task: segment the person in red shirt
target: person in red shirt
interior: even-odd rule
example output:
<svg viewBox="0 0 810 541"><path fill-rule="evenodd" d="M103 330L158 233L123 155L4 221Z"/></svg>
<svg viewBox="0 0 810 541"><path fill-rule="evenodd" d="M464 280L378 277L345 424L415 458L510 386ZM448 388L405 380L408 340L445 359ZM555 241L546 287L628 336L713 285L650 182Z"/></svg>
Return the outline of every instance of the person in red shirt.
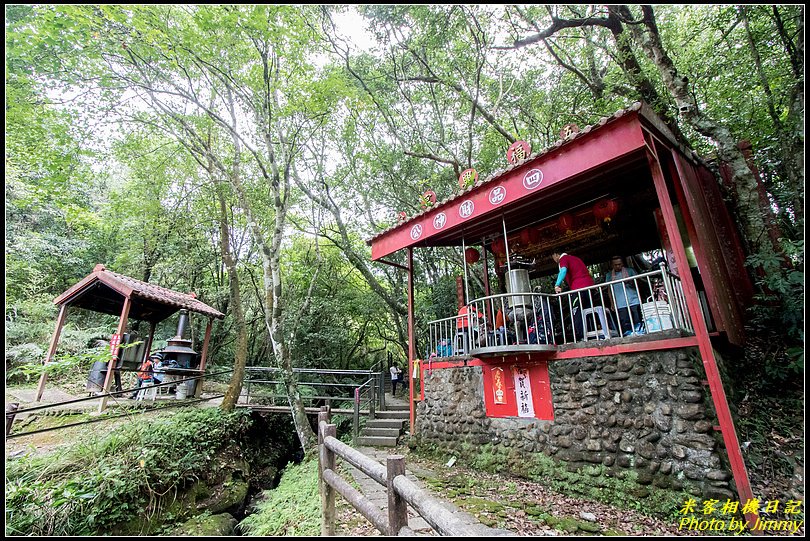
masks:
<svg viewBox="0 0 810 541"><path fill-rule="evenodd" d="M553 259L559 266L559 271L555 286L555 293L561 293L563 280L566 282L570 290L573 291L595 285L595 283L586 266L580 258L563 252L556 251L551 254ZM575 341L579 341L583 336L583 320L580 314L582 309L591 307L590 295L586 292L581 295L573 295L573 317Z"/></svg>
<svg viewBox="0 0 810 541"><path fill-rule="evenodd" d="M468 311L467 305L463 305L459 310L457 316L457 331L463 335L463 344L460 351L456 352L462 354L468 354L470 349L471 341L477 338L478 329L477 325L478 321L478 312L474 305L469 307L469 312L472 322L472 328L469 328Z"/></svg>
<svg viewBox="0 0 810 541"><path fill-rule="evenodd" d="M145 359L136 373L137 382L137 386L130 397L132 399L136 399L140 387L154 384L154 363L161 359L161 356L157 354L152 354L149 358Z"/></svg>

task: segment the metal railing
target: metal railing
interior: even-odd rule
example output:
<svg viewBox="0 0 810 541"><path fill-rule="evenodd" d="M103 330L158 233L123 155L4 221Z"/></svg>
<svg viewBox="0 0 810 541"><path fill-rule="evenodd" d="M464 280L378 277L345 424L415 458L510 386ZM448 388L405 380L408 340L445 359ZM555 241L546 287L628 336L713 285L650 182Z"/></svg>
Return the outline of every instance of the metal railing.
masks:
<svg viewBox="0 0 810 541"><path fill-rule="evenodd" d="M337 409L351 410L353 414L353 433L355 442L359 435L361 414L368 414L371 419L375 419L379 395L384 395L384 381L382 372L367 370L347 370L301 369L297 368L292 370L296 374L298 388L311 390L300 394L305 407L318 407L324 404ZM280 369L273 367L246 367L243 391L243 399L247 405L259 405L276 406L279 399L284 406L288 406L288 396L284 380L279 377Z"/></svg>
<svg viewBox="0 0 810 541"><path fill-rule="evenodd" d="M550 350L559 345L587 341L661 333L673 330L694 332L680 278L663 267L657 270L609 282L558 294L519 292L494 295L475 299L466 305L467 313L428 322L428 357L445 357L528 350Z"/></svg>
<svg viewBox="0 0 810 541"><path fill-rule="evenodd" d="M32 434L67 428L104 420L130 415L130 411L119 415L106 415L93 419L44 429L22 432L11 434L15 416L35 412L61 409L65 406L112 397L113 399L137 392L137 400L124 402L115 405L122 406L142 405L147 402L151 405L155 405L158 389L181 384L185 386L187 382L195 381L195 387L201 389L201 383L204 379L223 374L230 373L234 370L230 368L222 371L203 373L192 376L179 378L170 382L140 385L141 386L103 393L94 393L89 396L52 403L47 403L20 409L18 405L6 408L6 440ZM163 404L153 409L166 409L170 407L195 404L200 402L222 397L223 395L209 396L205 398L195 398L193 394L188 394L185 400L177 400L173 399L168 404Z"/></svg>

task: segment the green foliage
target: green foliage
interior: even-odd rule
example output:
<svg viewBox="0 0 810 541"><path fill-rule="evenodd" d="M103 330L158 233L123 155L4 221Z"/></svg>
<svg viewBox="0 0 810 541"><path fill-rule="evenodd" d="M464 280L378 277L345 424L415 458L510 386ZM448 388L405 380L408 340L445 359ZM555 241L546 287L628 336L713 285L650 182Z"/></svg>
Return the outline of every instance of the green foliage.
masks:
<svg viewBox="0 0 810 541"><path fill-rule="evenodd" d="M320 499L318 489L318 459L305 459L302 463L295 465L290 464L285 469L278 487L264 493L264 498L258 506L257 512L244 519L238 526L245 535L256 536L320 536Z"/></svg>
<svg viewBox="0 0 810 541"><path fill-rule="evenodd" d="M752 359L751 368L761 375L757 380L761 385L779 385L789 381L796 382L804 372L804 240L794 242L784 241L785 255L791 262L791 266L786 266L782 258L772 253L765 253L749 257L749 263L755 267L761 267L763 272L758 282L762 292L757 295L756 302L750 309L749 327L758 335L764 337L773 337L778 341L771 344L779 347L770 350L761 358Z"/></svg>
<svg viewBox="0 0 810 541"><path fill-rule="evenodd" d="M171 416L136 420L102 437L91 433L83 440L57 453L33 458L26 457L6 462L6 535L96 535L110 532L115 525L128 521L134 516L148 517L157 512L158 497L206 475L211 465L211 457L220 449L235 442L249 428L250 420L245 411L226 414L215 408L179 412Z"/></svg>
<svg viewBox="0 0 810 541"><path fill-rule="evenodd" d="M255 223L269 240L276 223L273 194L275 174L291 170L304 187L334 202L341 215L333 216L292 184L280 251L282 335L298 367L369 368L382 352L405 348L404 273L372 264L365 240L394 223L396 211L421 212L417 197L429 187L443 200L458 193L457 175L463 168L474 166L482 179L503 168L510 137L528 140L536 153L556 141L562 125L575 121L582 128L640 98L636 83L623 67L615 38L608 28L584 24L560 29L542 43L512 49L507 46L544 28L554 18L601 19L606 8L570 5L544 6L369 5L356 8L376 42L366 50L344 49L343 30L328 23L354 8L305 6L47 5L9 6L6 12L7 80L6 252L8 361L12 368L39 361L48 345L54 317L19 316L13 311L30 302L48 302L101 263L116 271L166 287L194 293L228 317L213 327L209 366L230 366L234 357L234 323L219 243L216 183L223 183L248 332L248 364L265 365L275 362L265 320L268 302L262 259L249 231L247 213L226 180L236 164ZM743 13L739 6L655 6L662 41L704 111L737 137L750 139L792 254L801 254L803 184L786 174L792 152L785 137L800 132L803 106L795 110L793 99L804 80L794 72L789 41L800 30L801 6L751 6ZM803 262L788 272L777 271L778 262L760 255L750 261L765 268L764 294L753 309L753 326L789 335L789 344L760 364L770 382L795 378L803 369ZM418 347L426 343L427 321L455 313L455 277L461 274L457 249L418 250L415 281ZM59 345L70 355L81 354L99 321L77 312ZM643 74L664 97L657 108L674 110L656 69L626 28L621 39L635 52ZM230 117L226 97L234 96L242 152L238 155L230 131L215 119ZM704 153L714 150L713 143L682 124L691 145ZM761 58L763 80L751 71L755 49ZM222 170L200 152L206 143ZM174 330L163 325L155 345ZM202 323L194 321L195 335L201 343ZM315 269L321 269L306 302ZM403 264L402 253L388 258ZM320 235L318 252L312 234Z"/></svg>
<svg viewBox="0 0 810 541"><path fill-rule="evenodd" d="M95 345L96 340L108 337L114 330L113 320L107 316L97 314L82 317L71 316L62 331L56 356L47 367L42 364L53 332L57 314L57 310L49 297L40 294L6 305L6 381L12 383L22 380L28 381L37 377L45 370L59 382L77 374L84 378L87 373L84 369L97 360L109 360L109 348L105 349Z"/></svg>

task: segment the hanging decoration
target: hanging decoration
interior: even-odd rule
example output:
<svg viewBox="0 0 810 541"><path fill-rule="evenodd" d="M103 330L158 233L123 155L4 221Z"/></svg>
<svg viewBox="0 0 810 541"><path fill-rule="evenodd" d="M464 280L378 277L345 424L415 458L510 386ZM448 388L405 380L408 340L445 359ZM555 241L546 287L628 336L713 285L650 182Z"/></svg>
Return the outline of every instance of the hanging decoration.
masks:
<svg viewBox="0 0 810 541"><path fill-rule="evenodd" d="M459 179L459 185L461 189L465 190L472 186L476 183L478 179L478 173L474 168L470 168L465 170L460 174Z"/></svg>
<svg viewBox="0 0 810 541"><path fill-rule="evenodd" d="M420 197L420 204L423 209L429 208L436 204L437 198L436 194L431 190L426 190Z"/></svg>
<svg viewBox="0 0 810 541"><path fill-rule="evenodd" d="M529 157L531 150L531 146L525 141L519 140L510 145L507 151L507 159L510 164L514 165L523 161Z"/></svg>
<svg viewBox="0 0 810 541"><path fill-rule="evenodd" d="M407 216L406 212L402 211L401 210L398 214L398 220L399 222L403 222L407 220Z"/></svg>
<svg viewBox="0 0 810 541"><path fill-rule="evenodd" d="M491 369L492 379L492 385L494 400L494 404L499 405L506 404L506 387L504 379L504 370L500 367L495 367Z"/></svg>
<svg viewBox="0 0 810 541"><path fill-rule="evenodd" d="M559 231L564 234L569 235L573 233L574 221L574 216L570 213L567 212L562 214L558 217L557 224Z"/></svg>
<svg viewBox="0 0 810 541"><path fill-rule="evenodd" d="M534 228L526 228L521 231L520 235L521 245L526 246L537 244L540 238L540 233L538 229Z"/></svg>
<svg viewBox="0 0 810 541"><path fill-rule="evenodd" d="M471 264L475 263L480 260L480 252L476 248L470 247L465 250L465 259L466 263Z"/></svg>
<svg viewBox="0 0 810 541"><path fill-rule="evenodd" d="M560 132L560 137L564 139L569 137L579 132L580 131L578 125L573 123L569 123L569 124L564 125Z"/></svg>
<svg viewBox="0 0 810 541"><path fill-rule="evenodd" d="M611 221L617 214L619 207L617 201L614 199L603 199L594 204L593 209L593 213L598 222L601 224L609 225Z"/></svg>
<svg viewBox="0 0 810 541"><path fill-rule="evenodd" d="M506 250L505 243L503 239L498 238L493 241L491 245L491 251L497 256L505 256Z"/></svg>

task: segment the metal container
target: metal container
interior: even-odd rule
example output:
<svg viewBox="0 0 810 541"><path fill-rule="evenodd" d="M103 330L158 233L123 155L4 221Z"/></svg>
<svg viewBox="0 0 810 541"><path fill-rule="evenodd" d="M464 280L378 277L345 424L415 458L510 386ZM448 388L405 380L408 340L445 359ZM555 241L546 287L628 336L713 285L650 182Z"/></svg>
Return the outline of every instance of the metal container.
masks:
<svg viewBox="0 0 810 541"><path fill-rule="evenodd" d="M178 325L177 336L167 341L167 346L163 351L166 360L174 359L181 368L192 368L192 362L196 360L197 354L190 346L191 340L185 338L186 332L189 327L188 323L189 321L188 311L184 309L180 311Z"/></svg>
<svg viewBox="0 0 810 541"><path fill-rule="evenodd" d="M528 270L524 269L514 269L506 273L506 281L507 293L531 293L531 288ZM510 296L507 301L511 307L524 306L532 307L532 300L531 296Z"/></svg>
<svg viewBox="0 0 810 541"><path fill-rule="evenodd" d="M106 361L95 361L91 369L86 386L86 390L89 392L99 392L103 391L103 387L106 376L108 364Z"/></svg>

